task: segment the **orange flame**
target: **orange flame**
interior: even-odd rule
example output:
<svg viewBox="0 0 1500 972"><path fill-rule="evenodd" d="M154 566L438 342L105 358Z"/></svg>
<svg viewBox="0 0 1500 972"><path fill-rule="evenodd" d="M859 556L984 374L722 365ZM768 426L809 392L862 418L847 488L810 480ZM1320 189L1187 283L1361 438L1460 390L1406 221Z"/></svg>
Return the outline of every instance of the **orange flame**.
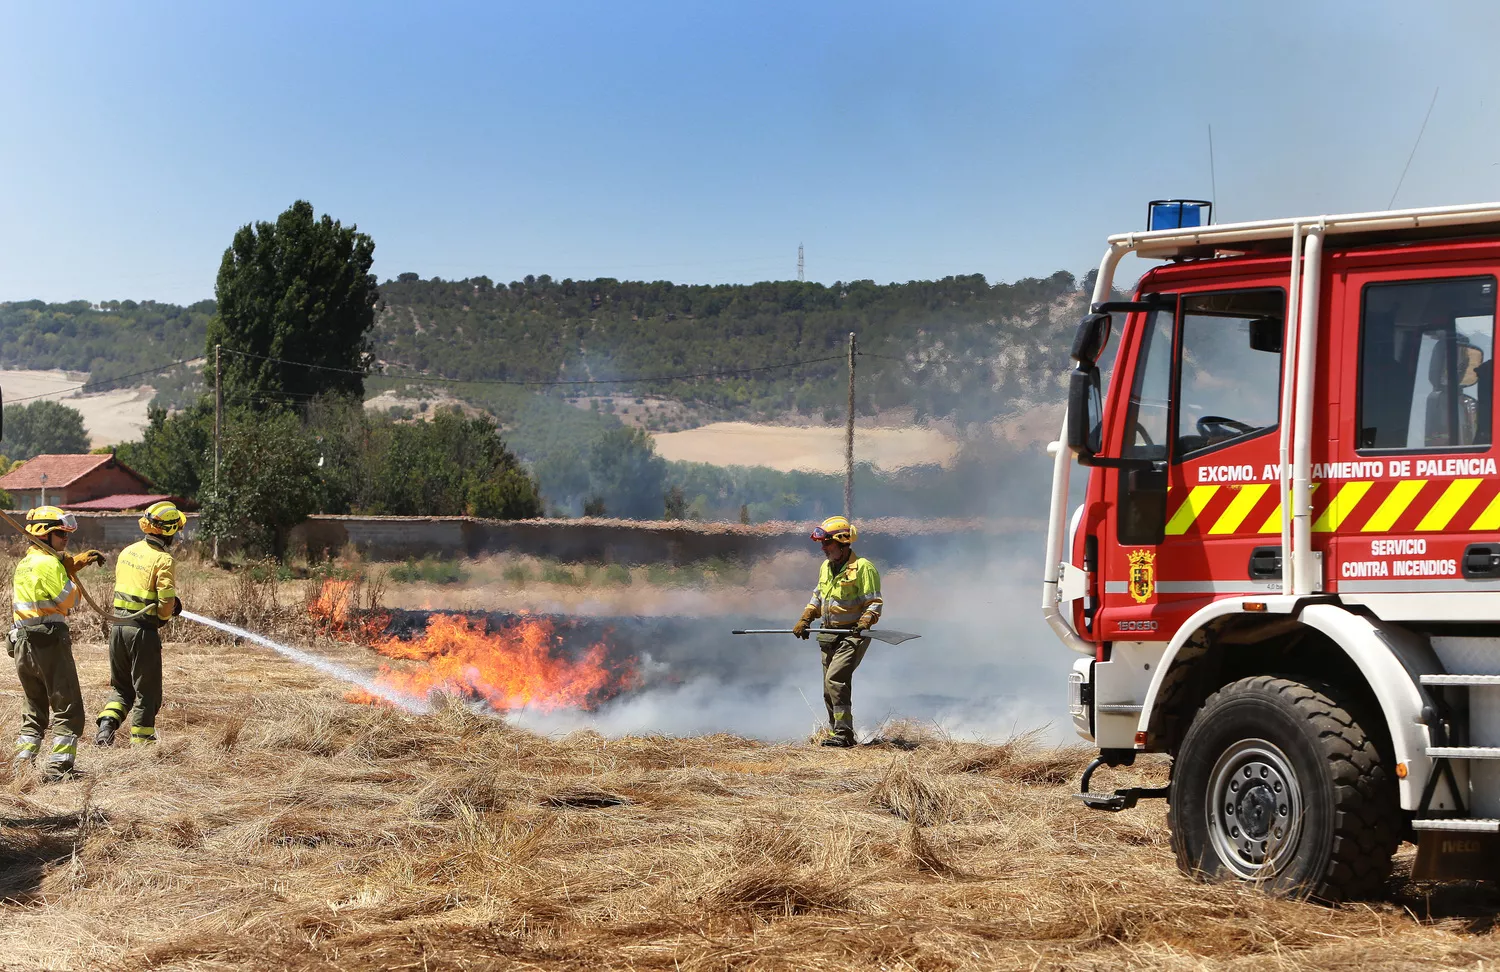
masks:
<svg viewBox="0 0 1500 972"><path fill-rule="evenodd" d="M309 604L309 612L325 631L342 639L366 643L383 656L414 664L381 666L375 681L392 692L422 698L436 691L482 702L499 711L530 707L549 711L559 708L590 708L640 683L633 657L612 665L606 643L595 643L576 658L560 653L561 640L550 620L524 617L496 632L487 631L485 622L456 614L432 614L423 636L409 640L383 635L389 618L378 612L359 612L350 581L329 581ZM344 696L348 701L378 705L380 698L357 688Z"/></svg>
<svg viewBox="0 0 1500 972"><path fill-rule="evenodd" d="M321 629L332 636L344 640L367 643L382 635L389 620L388 615L378 611L361 611L358 606L358 594L355 581L327 579L317 594L308 604L308 613Z"/></svg>
<svg viewBox="0 0 1500 972"><path fill-rule="evenodd" d="M482 701L499 711L528 707L549 710L566 707L588 709L637 683L633 658L616 668L609 665L607 645L597 642L574 660L554 653L560 642L550 621L525 618L493 634L486 631L483 622L452 614L432 615L422 638L409 641L389 637L373 647L387 657L422 662L421 667L405 670L383 665L376 679L381 685L418 698L437 691Z"/></svg>

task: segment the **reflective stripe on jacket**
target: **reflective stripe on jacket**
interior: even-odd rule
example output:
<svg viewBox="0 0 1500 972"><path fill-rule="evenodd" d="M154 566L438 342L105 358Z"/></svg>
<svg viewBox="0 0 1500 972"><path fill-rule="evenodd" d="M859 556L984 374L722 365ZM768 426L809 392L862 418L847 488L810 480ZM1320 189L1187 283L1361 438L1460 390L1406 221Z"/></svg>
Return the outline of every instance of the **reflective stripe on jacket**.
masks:
<svg viewBox="0 0 1500 972"><path fill-rule="evenodd" d="M67 615L78 602L81 593L58 558L30 545L13 572L13 619L16 624L25 625L47 622L59 622L66 624Z"/></svg>
<svg viewBox="0 0 1500 972"><path fill-rule="evenodd" d="M818 581L807 607L817 610L825 625L840 627L851 627L867 612L878 620L883 606L879 573L870 561L852 554L836 575L826 559L821 566Z"/></svg>
<svg viewBox="0 0 1500 972"><path fill-rule="evenodd" d="M174 577L175 564L172 556L161 547L146 538L124 548L117 561L113 607L116 617L136 615L145 610L163 622L172 616L172 601L176 596Z"/></svg>

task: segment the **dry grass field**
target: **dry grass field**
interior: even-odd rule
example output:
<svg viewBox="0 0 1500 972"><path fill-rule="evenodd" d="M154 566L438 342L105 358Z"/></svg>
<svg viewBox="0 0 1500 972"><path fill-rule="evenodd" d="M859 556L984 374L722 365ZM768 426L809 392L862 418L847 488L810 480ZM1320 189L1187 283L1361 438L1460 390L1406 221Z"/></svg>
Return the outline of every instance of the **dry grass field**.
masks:
<svg viewBox="0 0 1500 972"><path fill-rule="evenodd" d="M723 465L745 464L746 456L754 456L754 464L784 471L802 470L825 473L843 472L845 426L785 426L745 422L718 422L679 432L657 433L653 437L658 453L667 459ZM857 457L887 471L925 463L949 464L958 451L958 441L940 429L911 425L904 427L859 427L856 432Z"/></svg>
<svg viewBox="0 0 1500 972"><path fill-rule="evenodd" d="M879 742L849 752L723 736L606 738L588 731L548 739L451 702L425 717L346 701L346 687L271 653L194 628L175 631L165 659L168 699L159 721L162 743L148 750L81 748L79 779L53 784L0 770L0 968L353 970L620 969L1423 969L1488 967L1500 959L1494 892L1393 880L1388 900L1330 908L1190 882L1173 867L1160 803L1112 816L1086 811L1069 797L1088 754L1077 747L1043 748L1024 738L996 744L953 741L915 725L887 724ZM375 667L364 648L313 634L300 596L245 580L197 575L193 608L300 644L351 665ZM105 695L102 641L80 621L76 649L91 710ZM0 720L15 726L19 695L13 678L0 676ZM1099 780L1162 779L1155 764Z"/></svg>
<svg viewBox="0 0 1500 972"><path fill-rule="evenodd" d="M81 412L92 448L138 439L147 424L147 408L156 391L148 386L114 388L98 393L83 395L66 393L89 380L89 375L58 370L0 370L0 383L8 402L45 394L54 395L53 399Z"/></svg>

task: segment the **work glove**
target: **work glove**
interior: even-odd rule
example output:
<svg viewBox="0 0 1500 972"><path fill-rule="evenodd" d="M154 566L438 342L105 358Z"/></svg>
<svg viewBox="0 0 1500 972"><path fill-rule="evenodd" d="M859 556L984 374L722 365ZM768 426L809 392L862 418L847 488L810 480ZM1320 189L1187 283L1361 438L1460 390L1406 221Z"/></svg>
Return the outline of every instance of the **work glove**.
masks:
<svg viewBox="0 0 1500 972"><path fill-rule="evenodd" d="M874 626L878 619L869 613L862 615L854 627L861 632Z"/></svg>
<svg viewBox="0 0 1500 972"><path fill-rule="evenodd" d="M804 612L802 616L794 626L793 630L794 636L804 640L809 639L809 632L812 621L817 617L817 609L813 607L809 607Z"/></svg>
<svg viewBox="0 0 1500 972"><path fill-rule="evenodd" d="M89 549L78 555L75 560L75 564L79 567L97 564L102 564L106 562L107 558L102 552L96 549Z"/></svg>
<svg viewBox="0 0 1500 972"><path fill-rule="evenodd" d="M181 596L174 597L174 605L172 611L172 616L176 617L182 614L183 608L183 602Z"/></svg>

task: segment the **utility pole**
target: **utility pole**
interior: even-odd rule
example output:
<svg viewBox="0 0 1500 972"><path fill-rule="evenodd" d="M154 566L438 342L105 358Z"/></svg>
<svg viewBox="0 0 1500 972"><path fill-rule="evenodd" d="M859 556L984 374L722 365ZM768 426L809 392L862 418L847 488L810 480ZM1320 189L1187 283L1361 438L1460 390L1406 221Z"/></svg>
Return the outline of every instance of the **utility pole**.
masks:
<svg viewBox="0 0 1500 972"><path fill-rule="evenodd" d="M845 465L844 512L846 518L852 521L853 513L854 475L855 388L856 348L856 334L850 331L848 353L848 388Z"/></svg>
<svg viewBox="0 0 1500 972"><path fill-rule="evenodd" d="M221 344L215 344L215 406L214 429L214 471L213 486L216 499L218 498L222 421ZM219 558L219 541L216 533L213 543L213 559L217 562Z"/></svg>

